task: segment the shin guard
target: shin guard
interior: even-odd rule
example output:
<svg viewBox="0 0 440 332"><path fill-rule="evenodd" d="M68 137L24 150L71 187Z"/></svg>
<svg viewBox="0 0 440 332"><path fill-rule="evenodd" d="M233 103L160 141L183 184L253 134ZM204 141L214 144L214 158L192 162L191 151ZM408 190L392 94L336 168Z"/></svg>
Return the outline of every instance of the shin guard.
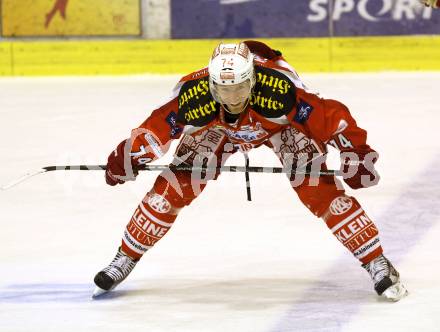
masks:
<svg viewBox="0 0 440 332"><path fill-rule="evenodd" d="M138 206L133 215L124 232L121 249L125 253L134 259L138 259L168 232L177 216L176 211L172 211L172 207L166 198L154 192L150 192Z"/></svg>
<svg viewBox="0 0 440 332"><path fill-rule="evenodd" d="M328 227L339 241L359 260L364 264L366 264L383 253L377 229L375 225L366 214L355 198L342 195L334 198L323 217Z"/></svg>
<svg viewBox="0 0 440 332"><path fill-rule="evenodd" d="M191 180L191 174L187 172L163 172L156 180L152 189L138 206L133 215L124 232L121 249L125 253L134 259L138 259L167 233L173 224L181 208L191 203L206 186L203 182L196 187Z"/></svg>

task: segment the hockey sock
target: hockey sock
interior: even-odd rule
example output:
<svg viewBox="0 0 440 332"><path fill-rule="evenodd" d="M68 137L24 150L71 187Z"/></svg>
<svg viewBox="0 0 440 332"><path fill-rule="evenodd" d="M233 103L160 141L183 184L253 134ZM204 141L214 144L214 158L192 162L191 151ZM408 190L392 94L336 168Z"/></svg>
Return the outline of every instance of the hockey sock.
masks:
<svg viewBox="0 0 440 332"><path fill-rule="evenodd" d="M124 232L121 249L126 254L135 259L140 259L145 252L149 249L167 233L177 216L177 211L171 205L166 198L151 191L137 208L134 213Z"/></svg>
<svg viewBox="0 0 440 332"><path fill-rule="evenodd" d="M156 180L151 191L147 194L134 213L124 232L121 249L132 258L138 259L167 233L173 224L181 208L191 203L203 189L207 185L202 183L197 186L197 190L195 190L191 178L191 173L187 172L163 172Z"/></svg>
<svg viewBox="0 0 440 332"><path fill-rule="evenodd" d="M327 212L323 217L328 227L339 241L359 260L364 264L366 264L375 258L382 254L382 249L376 226L366 214L355 198L342 195L332 200Z"/></svg>

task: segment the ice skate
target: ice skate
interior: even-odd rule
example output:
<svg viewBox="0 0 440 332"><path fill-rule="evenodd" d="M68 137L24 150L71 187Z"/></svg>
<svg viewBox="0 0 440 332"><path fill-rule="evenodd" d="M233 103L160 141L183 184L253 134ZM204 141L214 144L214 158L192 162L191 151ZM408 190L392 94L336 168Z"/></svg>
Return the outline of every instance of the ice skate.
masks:
<svg viewBox="0 0 440 332"><path fill-rule="evenodd" d="M391 301L397 302L408 294L408 292L405 287L401 284L398 271L397 271L386 257L382 255L380 255L368 264L362 265L369 273L374 283L374 287L377 294Z"/></svg>
<svg viewBox="0 0 440 332"><path fill-rule="evenodd" d="M94 282L97 286L94 291L92 297L95 298L113 289L127 277L136 265L138 261L133 259L122 252L119 247L117 254L110 264L101 271L97 273L94 279Z"/></svg>

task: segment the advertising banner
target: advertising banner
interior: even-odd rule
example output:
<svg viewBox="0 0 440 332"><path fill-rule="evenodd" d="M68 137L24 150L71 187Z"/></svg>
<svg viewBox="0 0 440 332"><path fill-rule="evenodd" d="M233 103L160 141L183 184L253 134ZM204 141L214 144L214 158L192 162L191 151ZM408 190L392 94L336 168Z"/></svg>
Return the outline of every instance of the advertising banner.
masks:
<svg viewBox="0 0 440 332"><path fill-rule="evenodd" d="M303 0L299 1L287 0L172 0L171 12L172 22L172 38L238 38L293 37L357 36L432 34L440 34L440 11L425 7L416 0Z"/></svg>
<svg viewBox="0 0 440 332"><path fill-rule="evenodd" d="M1 0L2 22L2 34L6 37L47 36L77 36L140 35L141 31L140 24L140 0L134 0L18 0Z"/></svg>
<svg viewBox="0 0 440 332"><path fill-rule="evenodd" d="M440 33L440 12L424 6L417 0L332 0L334 2L332 14L330 16L332 19L333 31L335 36L366 36L436 34ZM325 5L318 4L330 1L310 0L310 12L308 16L311 23L326 19L329 12L325 10Z"/></svg>

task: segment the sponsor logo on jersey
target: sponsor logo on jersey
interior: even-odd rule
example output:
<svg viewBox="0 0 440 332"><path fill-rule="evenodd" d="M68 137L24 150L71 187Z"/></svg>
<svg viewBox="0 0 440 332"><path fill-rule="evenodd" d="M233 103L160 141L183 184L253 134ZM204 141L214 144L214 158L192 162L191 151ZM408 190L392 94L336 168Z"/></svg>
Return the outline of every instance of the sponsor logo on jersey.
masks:
<svg viewBox="0 0 440 332"><path fill-rule="evenodd" d="M159 213L168 213L171 209L171 205L168 200L164 197L156 193L149 195L148 199L148 203L150 207L154 210Z"/></svg>
<svg viewBox="0 0 440 332"><path fill-rule="evenodd" d="M313 110L313 107L304 101L300 99L300 101L297 106L296 111L295 118L294 116L294 121L298 123L303 124L307 121L310 115Z"/></svg>
<svg viewBox="0 0 440 332"><path fill-rule="evenodd" d="M344 196L339 196L332 201L329 208L332 215L341 215L345 213L350 210L353 205L353 202L351 198Z"/></svg>
<svg viewBox="0 0 440 332"><path fill-rule="evenodd" d="M377 237L372 241L363 246L358 250L354 251L354 253L353 253L356 258L361 258L365 256L366 256L367 253L373 251L373 248L376 247L380 246L380 241L379 237Z"/></svg>
<svg viewBox="0 0 440 332"><path fill-rule="evenodd" d="M256 75L256 82L261 84L262 86L266 86L272 88L272 92L274 92L278 94L283 95L287 94L291 86L291 85L287 79L283 79L278 75L271 75L267 73L257 72Z"/></svg>
<svg viewBox="0 0 440 332"><path fill-rule="evenodd" d="M254 110L266 117L271 118L276 118L289 113L294 105L295 97L295 91L294 86L290 80L283 74L275 70L268 68L256 66L256 82L255 87L250 97L249 104Z"/></svg>
<svg viewBox="0 0 440 332"><path fill-rule="evenodd" d="M210 102L206 104L200 105L196 108L188 108L184 116L187 123L189 123L195 120L201 119L208 115L209 115L216 112L217 110L217 103L213 100L210 101Z"/></svg>
<svg viewBox="0 0 440 332"><path fill-rule="evenodd" d="M136 240L143 244L151 245L155 243L153 243L146 241L149 237L151 240L151 236L158 238L163 237L170 227L166 227L162 226L147 218L147 216L143 214L141 210L138 207L132 217L133 223L130 222L127 228L130 233L135 236Z"/></svg>
<svg viewBox="0 0 440 332"><path fill-rule="evenodd" d="M162 147L158 140L153 133L146 133L144 136L145 140L148 142L149 146L156 157L159 158L163 156L164 154Z"/></svg>
<svg viewBox="0 0 440 332"><path fill-rule="evenodd" d="M275 110L275 111L284 109L284 103L277 100L272 99L272 97L266 98L268 97L262 96L262 91L258 91L258 92L252 94L250 98L249 104L253 107L253 106L257 105L262 108L269 110Z"/></svg>
<svg viewBox="0 0 440 332"><path fill-rule="evenodd" d="M173 137L180 133L183 129L177 126L177 114L174 112L170 112L170 114L166 117L166 121L170 126L171 127L170 136Z"/></svg>
<svg viewBox="0 0 440 332"><path fill-rule="evenodd" d="M262 128L262 127L261 123L257 122L255 126L250 125L242 126L237 130L233 130L228 128L225 128L224 130L230 139L231 138L237 140L246 142L246 143L258 140L263 138L267 136L268 132Z"/></svg>
<svg viewBox="0 0 440 332"><path fill-rule="evenodd" d="M355 219L349 221L338 230L335 235L339 241L350 247L351 250L357 249L361 244L366 242L377 234L377 230L375 226L369 218L363 213Z"/></svg>
<svg viewBox="0 0 440 332"><path fill-rule="evenodd" d="M179 95L179 109L186 104L187 104L193 99L199 100L201 96L206 96L209 92L209 84L208 80L204 79L200 79L202 80L196 81L197 84L189 87L186 89L182 89Z"/></svg>
<svg viewBox="0 0 440 332"><path fill-rule="evenodd" d="M217 130L210 129L201 131L198 135L193 136L191 135L184 135L177 149L176 154L179 160L188 165L206 167L212 163L216 164L216 153L222 145L223 139L225 138L225 134Z"/></svg>
<svg viewBox="0 0 440 332"><path fill-rule="evenodd" d="M178 111L176 119L176 122L183 124L188 124L196 126L202 126L206 124L215 117L215 115L219 108L219 104L213 99L209 89L208 79L202 78L198 80L189 81L183 84L179 93L178 102Z"/></svg>
<svg viewBox="0 0 440 332"><path fill-rule="evenodd" d="M278 153L285 167L290 167L293 169L301 168L323 155L323 153L316 142L294 127L287 127L280 132L277 136Z"/></svg>

